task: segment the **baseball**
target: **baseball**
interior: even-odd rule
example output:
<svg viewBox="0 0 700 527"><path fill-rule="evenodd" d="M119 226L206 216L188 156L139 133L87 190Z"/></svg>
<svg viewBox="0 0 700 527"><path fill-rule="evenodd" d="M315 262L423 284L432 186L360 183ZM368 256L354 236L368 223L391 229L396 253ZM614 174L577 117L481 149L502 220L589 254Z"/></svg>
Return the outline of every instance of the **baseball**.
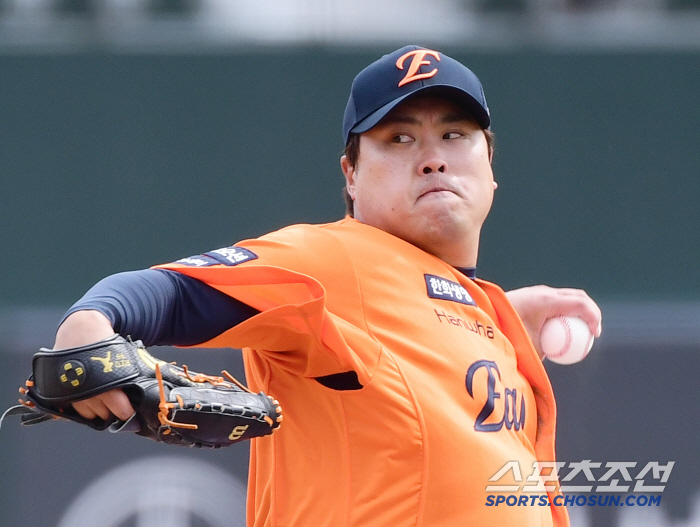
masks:
<svg viewBox="0 0 700 527"><path fill-rule="evenodd" d="M553 362L564 365L576 363L584 359L593 345L594 337L587 325L582 319L575 317L558 316L547 320L540 331L540 346L545 356Z"/></svg>

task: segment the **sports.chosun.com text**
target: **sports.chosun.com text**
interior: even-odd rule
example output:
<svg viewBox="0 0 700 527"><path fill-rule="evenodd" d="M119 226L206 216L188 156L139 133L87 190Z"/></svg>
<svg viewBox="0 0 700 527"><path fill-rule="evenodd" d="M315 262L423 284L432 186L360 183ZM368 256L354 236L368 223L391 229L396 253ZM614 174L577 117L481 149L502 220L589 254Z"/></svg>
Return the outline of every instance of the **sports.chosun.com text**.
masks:
<svg viewBox="0 0 700 527"><path fill-rule="evenodd" d="M577 506L659 506L661 502L661 495L632 494L624 496L620 495L588 494L557 495L552 499L546 494L541 495L489 494L486 498L485 506L539 506L548 507L553 505L570 507Z"/></svg>

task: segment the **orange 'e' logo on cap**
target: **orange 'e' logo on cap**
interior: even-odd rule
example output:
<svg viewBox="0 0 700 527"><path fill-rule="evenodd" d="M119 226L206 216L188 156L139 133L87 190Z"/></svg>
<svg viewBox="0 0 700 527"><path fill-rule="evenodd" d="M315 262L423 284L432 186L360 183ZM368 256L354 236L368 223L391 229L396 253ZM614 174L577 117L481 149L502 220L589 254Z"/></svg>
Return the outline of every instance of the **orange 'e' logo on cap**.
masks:
<svg viewBox="0 0 700 527"><path fill-rule="evenodd" d="M432 63L428 60L424 60L426 55L430 55L439 61L441 60L438 51L423 49L411 51L403 55L397 60L396 65L398 69L403 70L404 68L404 63L408 57L413 57L411 62L403 79L399 82L398 87L400 87L408 83L418 80L432 77L437 73L438 69L436 68L427 73L416 74L416 73L421 65L429 65Z"/></svg>

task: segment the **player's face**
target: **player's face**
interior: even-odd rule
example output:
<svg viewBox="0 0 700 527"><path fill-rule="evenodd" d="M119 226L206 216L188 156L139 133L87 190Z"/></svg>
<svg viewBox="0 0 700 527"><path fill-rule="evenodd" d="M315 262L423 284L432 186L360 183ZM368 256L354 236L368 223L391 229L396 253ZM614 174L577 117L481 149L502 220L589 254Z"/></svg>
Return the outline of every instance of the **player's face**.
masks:
<svg viewBox="0 0 700 527"><path fill-rule="evenodd" d="M495 187L486 137L481 127L454 102L432 97L414 97L399 105L374 127L361 135L358 163L352 168L344 157L341 162L347 181L347 189L354 202L354 215L359 221L379 228L411 243L455 266L476 266L480 230L491 206Z"/></svg>

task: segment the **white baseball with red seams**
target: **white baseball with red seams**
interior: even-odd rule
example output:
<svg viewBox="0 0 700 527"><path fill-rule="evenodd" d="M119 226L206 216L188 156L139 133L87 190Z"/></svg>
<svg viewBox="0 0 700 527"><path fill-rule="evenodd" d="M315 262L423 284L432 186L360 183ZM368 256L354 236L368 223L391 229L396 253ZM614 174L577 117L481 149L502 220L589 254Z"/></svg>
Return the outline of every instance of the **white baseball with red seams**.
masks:
<svg viewBox="0 0 700 527"><path fill-rule="evenodd" d="M542 327L540 334L540 346L545 356L553 362L564 365L574 364L584 359L593 345L594 337L587 325L581 318L559 316L548 319Z"/></svg>

